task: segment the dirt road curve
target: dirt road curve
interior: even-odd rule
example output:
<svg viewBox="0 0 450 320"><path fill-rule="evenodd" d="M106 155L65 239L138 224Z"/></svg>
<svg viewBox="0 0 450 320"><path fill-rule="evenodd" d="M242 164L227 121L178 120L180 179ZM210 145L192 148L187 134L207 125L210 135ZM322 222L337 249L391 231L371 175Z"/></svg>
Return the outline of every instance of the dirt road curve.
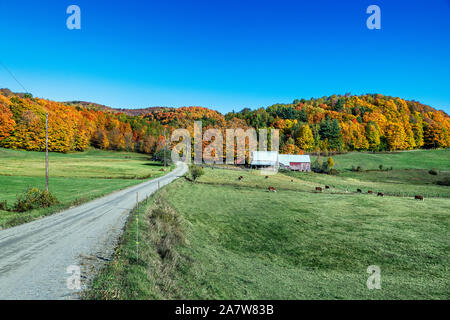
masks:
<svg viewBox="0 0 450 320"><path fill-rule="evenodd" d="M84 277L88 270L96 265L95 260L104 260L110 257L120 235L127 217L136 202L136 192L140 193L138 198L143 199L157 190L158 180L161 187L169 183L186 172L188 167L184 164L179 164L175 170L160 178L137 185L54 215L26 224L0 231L0 299L69 299L77 297L77 289L68 289L67 280L72 274L67 273L67 267L73 265L80 265L82 277Z"/></svg>

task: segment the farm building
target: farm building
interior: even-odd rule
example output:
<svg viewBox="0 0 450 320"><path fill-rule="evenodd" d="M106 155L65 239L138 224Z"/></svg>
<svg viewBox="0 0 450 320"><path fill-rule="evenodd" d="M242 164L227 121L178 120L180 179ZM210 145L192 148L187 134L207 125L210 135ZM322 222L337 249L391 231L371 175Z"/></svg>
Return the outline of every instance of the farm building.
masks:
<svg viewBox="0 0 450 320"><path fill-rule="evenodd" d="M278 152L276 151L253 151L252 154L251 166L254 167L278 167Z"/></svg>
<svg viewBox="0 0 450 320"><path fill-rule="evenodd" d="M311 165L310 156L308 155L301 155L283 154L279 154L279 158L278 159L280 168L284 169L288 169L296 171L311 171Z"/></svg>
<svg viewBox="0 0 450 320"><path fill-rule="evenodd" d="M274 167L284 169L288 169L296 171L311 171L310 155L302 155L280 154L275 151L253 151L252 156L251 167Z"/></svg>

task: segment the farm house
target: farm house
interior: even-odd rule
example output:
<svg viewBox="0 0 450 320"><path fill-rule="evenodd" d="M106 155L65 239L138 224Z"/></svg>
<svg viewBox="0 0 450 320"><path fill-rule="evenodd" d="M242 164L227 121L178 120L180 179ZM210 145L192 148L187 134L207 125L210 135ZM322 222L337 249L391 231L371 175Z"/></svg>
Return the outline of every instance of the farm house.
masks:
<svg viewBox="0 0 450 320"><path fill-rule="evenodd" d="M311 171L311 165L310 156L308 155L301 155L283 154L279 154L278 161L279 161L279 165L281 169L289 169L295 171Z"/></svg>

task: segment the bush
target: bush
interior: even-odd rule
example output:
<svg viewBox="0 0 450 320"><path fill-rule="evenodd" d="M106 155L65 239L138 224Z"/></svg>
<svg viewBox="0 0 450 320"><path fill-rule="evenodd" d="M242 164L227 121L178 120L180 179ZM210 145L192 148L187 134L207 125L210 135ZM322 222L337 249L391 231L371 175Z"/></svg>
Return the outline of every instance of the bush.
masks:
<svg viewBox="0 0 450 320"><path fill-rule="evenodd" d="M382 171L383 170L383 166L381 163L379 166L379 170Z"/></svg>
<svg viewBox="0 0 450 320"><path fill-rule="evenodd" d="M154 153L153 158L153 160L158 161L162 163L164 163L164 159L169 166L172 162L171 157L171 150L167 148L167 149L164 148Z"/></svg>
<svg viewBox="0 0 450 320"><path fill-rule="evenodd" d="M12 210L18 212L23 212L38 208L45 208L60 203L55 196L49 192L44 190L40 190L39 188L33 187L34 188L29 188L22 194L18 196L16 201L13 206Z"/></svg>
<svg viewBox="0 0 450 320"><path fill-rule="evenodd" d="M337 175L339 173L338 170L337 170L333 168L331 170L330 168L329 174L333 175Z"/></svg>
<svg viewBox="0 0 450 320"><path fill-rule="evenodd" d="M322 164L321 172L324 173L329 173L330 171L330 166L328 161L324 161Z"/></svg>
<svg viewBox="0 0 450 320"><path fill-rule="evenodd" d="M0 210L7 211L8 211L7 201L5 199L4 201L0 201Z"/></svg>
<svg viewBox="0 0 450 320"><path fill-rule="evenodd" d="M434 175L438 175L438 171L436 169L432 169L428 171L429 174Z"/></svg>
<svg viewBox="0 0 450 320"><path fill-rule="evenodd" d="M312 164L311 168L313 172L320 173L322 172L322 160L318 157Z"/></svg>
<svg viewBox="0 0 450 320"><path fill-rule="evenodd" d="M364 167L360 165L359 165L356 167L352 165L352 169L351 170L356 172L360 172L364 171Z"/></svg>
<svg viewBox="0 0 450 320"><path fill-rule="evenodd" d="M193 181L196 181L197 179L198 178L204 174L203 168L194 164L191 164L189 167L189 172L191 177Z"/></svg>

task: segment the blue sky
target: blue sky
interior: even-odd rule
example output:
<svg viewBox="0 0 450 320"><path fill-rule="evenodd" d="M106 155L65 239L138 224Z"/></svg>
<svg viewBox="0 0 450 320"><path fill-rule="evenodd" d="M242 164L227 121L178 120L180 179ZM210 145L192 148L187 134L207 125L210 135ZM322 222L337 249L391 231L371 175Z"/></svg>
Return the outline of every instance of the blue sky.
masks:
<svg viewBox="0 0 450 320"><path fill-rule="evenodd" d="M0 45L0 61L9 68L26 88L36 96L62 101L73 100L86 100L116 107L185 106L192 105L210 107L223 112L249 107L256 108L280 102L290 102L297 98L321 97L325 95L352 93L380 93L419 101L450 113L450 0L415 1L399 0L377 1L328 1L242 0L172 1L109 1L82 0L34 1L2 0L0 4L0 27L2 34ZM67 30L66 25L66 7L76 3L81 9L81 30ZM381 30L369 30L366 26L366 7L376 3L381 9ZM7 87L15 91L23 91L7 72L0 66L0 87Z"/></svg>

